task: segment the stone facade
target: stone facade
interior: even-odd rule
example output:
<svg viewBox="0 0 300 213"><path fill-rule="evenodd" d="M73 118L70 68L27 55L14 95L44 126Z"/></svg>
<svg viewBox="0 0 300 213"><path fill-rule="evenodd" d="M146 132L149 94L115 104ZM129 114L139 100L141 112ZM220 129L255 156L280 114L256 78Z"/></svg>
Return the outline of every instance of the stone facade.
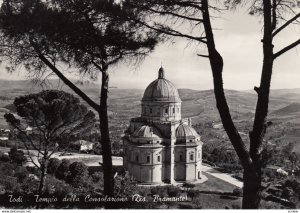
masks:
<svg viewBox="0 0 300 213"><path fill-rule="evenodd" d="M196 181L201 178L202 150L202 144L200 137L191 125L191 119L181 119L181 100L177 90L173 84L165 78L164 70L160 67L157 79L150 84L145 90L141 105L142 109L141 117L131 119L129 128L126 131L123 139L124 151L124 156L123 161L125 169L139 182L145 184L150 184L173 183L177 181L182 182L191 182Z"/></svg>

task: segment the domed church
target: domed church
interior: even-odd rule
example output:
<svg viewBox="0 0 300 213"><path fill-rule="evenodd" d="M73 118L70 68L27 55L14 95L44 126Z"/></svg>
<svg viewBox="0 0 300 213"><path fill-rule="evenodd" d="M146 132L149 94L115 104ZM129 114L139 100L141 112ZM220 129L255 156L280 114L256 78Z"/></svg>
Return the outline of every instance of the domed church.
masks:
<svg viewBox="0 0 300 213"><path fill-rule="evenodd" d="M201 178L202 150L202 144L200 137L191 125L191 119L181 119L181 100L177 90L173 84L165 78L164 68L160 67L158 74L158 78L147 87L144 93L141 103L141 116L136 118L131 119L129 127L125 132L123 139L124 152L123 163L125 169L129 171L130 175L142 184L156 184L182 182L191 182L196 181Z"/></svg>

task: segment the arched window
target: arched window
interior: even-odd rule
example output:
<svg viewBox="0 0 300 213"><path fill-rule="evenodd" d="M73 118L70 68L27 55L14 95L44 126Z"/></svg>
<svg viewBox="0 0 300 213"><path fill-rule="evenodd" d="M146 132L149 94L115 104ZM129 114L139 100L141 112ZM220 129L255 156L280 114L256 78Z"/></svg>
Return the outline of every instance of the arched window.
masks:
<svg viewBox="0 0 300 213"><path fill-rule="evenodd" d="M161 160L161 156L159 154L157 157L157 161L160 162Z"/></svg>
<svg viewBox="0 0 300 213"><path fill-rule="evenodd" d="M168 113L168 108L166 108L165 111L165 113Z"/></svg>
<svg viewBox="0 0 300 213"><path fill-rule="evenodd" d="M150 114L152 114L152 108L150 108Z"/></svg>
<svg viewBox="0 0 300 213"><path fill-rule="evenodd" d="M138 162L139 162L139 156L137 152L135 155L135 161Z"/></svg>
<svg viewBox="0 0 300 213"><path fill-rule="evenodd" d="M194 160L194 152L190 152L189 157L191 162L192 161Z"/></svg>
<svg viewBox="0 0 300 213"><path fill-rule="evenodd" d="M147 155L146 159L147 163L150 163L150 155Z"/></svg>
<svg viewBox="0 0 300 213"><path fill-rule="evenodd" d="M179 155L179 161L183 161L183 154L181 152Z"/></svg>

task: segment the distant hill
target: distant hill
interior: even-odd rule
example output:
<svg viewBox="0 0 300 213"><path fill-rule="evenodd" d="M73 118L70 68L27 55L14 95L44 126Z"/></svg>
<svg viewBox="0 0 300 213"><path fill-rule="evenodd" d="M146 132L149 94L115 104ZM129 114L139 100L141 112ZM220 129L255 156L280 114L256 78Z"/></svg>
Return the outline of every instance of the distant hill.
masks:
<svg viewBox="0 0 300 213"><path fill-rule="evenodd" d="M192 117L194 123L205 121L213 121L217 122L220 120L216 105L215 98L213 90L203 90L203 91L188 89L179 89L179 93L182 100L182 117ZM67 92L74 93L70 89L59 80L53 79L49 80L46 85L33 84L30 80L14 81L0 80L0 98L2 101L0 107L4 107L11 104L13 100L16 96L37 92L43 89L60 89ZM125 89L111 88L109 92L109 109L112 114L117 114L125 119L140 115L140 102L144 91L140 89ZM253 118L257 99L257 95L252 91L245 91L225 90L225 94L233 117L236 120L249 120ZM300 89L283 89L281 90L272 90L270 97L269 111L274 112L281 109L278 113L284 114L284 110L290 111L289 108L284 109L288 105L300 100ZM99 89L99 85L92 82L76 82L76 85L83 90L94 100L98 103L100 94ZM296 110L297 106L295 104L290 106Z"/></svg>
<svg viewBox="0 0 300 213"><path fill-rule="evenodd" d="M292 103L284 107L279 109L272 112L271 115L287 115L293 113L300 113L300 103Z"/></svg>

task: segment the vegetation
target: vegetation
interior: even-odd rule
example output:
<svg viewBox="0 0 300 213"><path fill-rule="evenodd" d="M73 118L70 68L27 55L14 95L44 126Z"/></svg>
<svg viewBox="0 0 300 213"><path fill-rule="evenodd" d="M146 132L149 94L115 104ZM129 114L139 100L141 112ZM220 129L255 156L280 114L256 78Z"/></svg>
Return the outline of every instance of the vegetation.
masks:
<svg viewBox="0 0 300 213"><path fill-rule="evenodd" d="M1 168L5 175L1 181L8 192L25 193L44 192L48 194L53 193L54 188L60 188L59 195L75 192L83 193L90 190L111 196L128 196L135 192L151 197L156 193L162 195L175 196L187 193L193 200L192 204L180 204L177 208L205 207L205 202L201 202L199 191L196 186L186 184L184 192L175 187L156 187L149 191L138 188L128 175L113 177L112 154L121 148L119 141L121 135L111 137L108 131L122 129L109 124L108 101L109 77L108 73L109 67L127 59L142 58L153 50L161 33L171 37L181 37L207 46L207 54L197 55L209 59L213 75L216 104L220 117L199 123L194 126L209 140L203 147L203 158L223 172L234 172L236 177L244 181L243 198L243 208L257 208L262 204L261 199L277 203L291 209L299 204L299 146L295 145L299 128L289 120L298 112L298 102L273 111L274 121L270 122L270 86L274 61L299 44L299 39L278 51L274 51L274 38L299 18L300 14L294 14L292 1L268 0L253 1L250 8L250 14L262 15L263 19L263 63L260 87L253 87L257 94L252 100L257 105L248 107L256 113L231 113L230 99L225 94L222 76L224 61L215 43L211 18L211 14L219 11L219 4L211 4L212 1L204 0L189 2L179 0L161 1L156 0L138 1L126 0L117 5L112 1L42 1L8 0L3 2L0 14L1 30L1 45L0 57L10 62L10 72L23 65L35 78L41 78L49 71L53 72L91 107L98 113L100 122L101 146L96 147L94 151L103 155L103 173L89 174L87 167L82 163L51 159L51 155L60 148L64 149L68 147L64 139L72 137L56 133L54 138L47 137L58 130L61 123L69 122L70 116L65 120L60 112L56 117L56 110L64 109L66 113L71 105L61 106L61 101L53 104L55 110L49 110L48 106L40 108L46 101L39 98L22 98L15 102L15 107L7 106L11 110L16 110L23 120L19 120L5 108L0 108L0 113L7 113L5 117L12 126L18 130L18 138L23 141L30 158L29 147L34 148L40 161L31 160L40 170L40 177L30 176L30 170L22 166L27 159L22 151L12 147L8 156L0 152ZM102 77L99 103L67 78L60 70L58 64L72 68L76 72L96 79L99 73ZM237 199L241 194L240 189L234 189L230 195L221 195L222 199ZM243 2L239 0L229 0L224 2L226 7L235 7ZM135 107L115 105L113 110L133 111ZM181 23L191 23L191 31L182 32ZM23 133L27 125L36 128L32 133ZM183 100L193 102L189 90ZM286 116L288 121L282 122L274 115ZM46 124L45 119L51 117L58 119ZM197 110L197 117L206 110L202 108ZM276 169L280 167L286 170L280 173ZM1 96L2 101L10 100L5 96ZM236 204L232 204L231 208L241 208ZM129 119L124 115L118 115L124 120ZM6 142L1 141L1 145L8 146ZM286 177L286 173L294 178Z"/></svg>
<svg viewBox="0 0 300 213"><path fill-rule="evenodd" d="M210 63L213 76L214 90L217 108L224 128L230 140L243 167L244 175L243 208L250 209L254 208L259 208L262 174L262 149L264 136L267 128L272 123L267 121L270 87L274 60L291 49L300 44L300 39L294 42L275 53L273 51L273 38L299 18L299 14L295 14L292 8L294 1L266 0L256 1L252 1L250 8L250 14L260 14L263 18L263 39L261 40L263 44L263 62L261 80L260 86L253 89L257 92L257 101L252 130L249 131L250 148L248 150L245 143L235 125L225 95L223 84L223 70L224 62L215 42L213 27L211 21L211 13L221 10L218 4L214 2L203 0L188 2L179 0L161 1L154 0L148 1L135 1L127 0L126 3L131 7L135 8L144 12L146 18L140 19L133 15L130 17L138 23L143 23L145 26L163 33L168 36L185 38L196 43L205 45L207 49L207 54L199 54L197 55L208 59ZM224 1L226 7L230 7L238 5L244 1L238 0L230 0ZM182 23L189 23L190 29L185 31L180 27ZM292 17L286 21L286 13L292 13ZM282 22L281 26L277 26L280 21ZM160 18L155 17L160 16Z"/></svg>
<svg viewBox="0 0 300 213"><path fill-rule="evenodd" d="M22 165L23 163L27 161L27 160L26 156L25 156L23 151L19 150L18 151L16 147L12 147L14 148L11 148L8 154L9 157L13 162L19 164L17 165Z"/></svg>
<svg viewBox="0 0 300 213"><path fill-rule="evenodd" d="M71 138L75 135L79 136L83 134L83 132L87 134L93 126L95 122L95 114L80 103L79 99L67 93L60 91L48 90L36 94L32 94L16 98L14 104L17 110L17 114L23 119L21 120L17 119L13 114L9 113L5 114L6 121L17 131L16 135L23 143L27 150L28 157L30 158L31 163L35 165L40 171L40 175L39 194L42 194L46 174L49 161L53 154L59 151L63 151L71 142ZM26 160L24 153L13 148L9 153L11 159L20 164ZM31 129L28 130L29 125Z"/></svg>
<svg viewBox="0 0 300 213"><path fill-rule="evenodd" d="M141 26L136 25L126 19L121 5L115 3L111 0L68 1L18 1L10 1L3 1L0 17L1 27L1 56L3 60L7 59L10 63L10 70L15 70L18 66L22 64L30 74L39 79L47 75L48 70L54 73L69 87L91 107L98 113L100 122L101 144L103 151L103 161L105 188L106 195L113 196L114 192L114 181L112 168L111 147L111 142L109 133L108 110L107 104L109 85L109 67L122 61L126 61L135 58L135 62L144 57L153 50L158 38L156 33L142 30ZM73 69L77 73L88 76L92 79L96 79L99 73L102 77L100 89L100 103L97 103L65 76L57 64L61 63Z"/></svg>

